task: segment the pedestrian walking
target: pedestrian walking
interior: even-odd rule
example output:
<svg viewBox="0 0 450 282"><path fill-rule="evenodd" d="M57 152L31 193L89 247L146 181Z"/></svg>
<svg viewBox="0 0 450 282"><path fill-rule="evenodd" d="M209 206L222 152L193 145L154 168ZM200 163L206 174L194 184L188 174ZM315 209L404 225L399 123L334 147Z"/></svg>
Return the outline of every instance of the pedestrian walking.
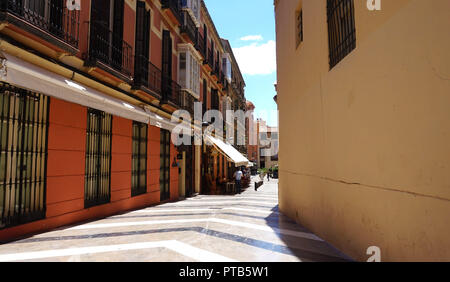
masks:
<svg viewBox="0 0 450 282"><path fill-rule="evenodd" d="M242 169L238 169L240 170L237 170L234 174L236 186L237 192L239 194L241 194L241 181L243 174Z"/></svg>

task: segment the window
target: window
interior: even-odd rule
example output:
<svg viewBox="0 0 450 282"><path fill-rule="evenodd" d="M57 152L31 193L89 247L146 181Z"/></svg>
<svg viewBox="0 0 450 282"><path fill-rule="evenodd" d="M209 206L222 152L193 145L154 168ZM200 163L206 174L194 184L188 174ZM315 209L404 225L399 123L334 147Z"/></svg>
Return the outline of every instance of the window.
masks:
<svg viewBox="0 0 450 282"><path fill-rule="evenodd" d="M303 41L303 10L299 10L301 11L296 12L296 47L298 47Z"/></svg>
<svg viewBox="0 0 450 282"><path fill-rule="evenodd" d="M131 56L131 46L125 46L123 39L124 9L124 0L97 0L92 2L91 10L90 51L94 52L95 56L103 62L120 71L122 70L124 64L128 65L127 63Z"/></svg>
<svg viewBox="0 0 450 282"><path fill-rule="evenodd" d="M328 27L329 49L329 58L330 70L334 67L354 49L356 48L356 35L354 13L354 5L353 0L327 0L327 15Z"/></svg>
<svg viewBox="0 0 450 282"><path fill-rule="evenodd" d="M162 51L162 89L163 99L166 100L170 97L172 97L173 88L172 85L172 50L173 42L169 30L163 30Z"/></svg>
<svg viewBox="0 0 450 282"><path fill-rule="evenodd" d="M47 149L48 113L49 97L17 88L0 82L0 212L0 229L29 222L40 219L45 218L46 173Z"/></svg>
<svg viewBox="0 0 450 282"><path fill-rule="evenodd" d="M224 73L226 79L231 83L232 75L230 54L226 53L222 55L222 69Z"/></svg>
<svg viewBox="0 0 450 282"><path fill-rule="evenodd" d="M133 122L133 126L132 149L132 196L136 196L147 193L147 147L148 125L143 123Z"/></svg>
<svg viewBox="0 0 450 282"><path fill-rule="evenodd" d="M140 84L147 84L149 76L149 60L150 38L150 10L147 11L145 7L145 2L139 1L137 2L136 21L136 28L135 51L135 83Z"/></svg>
<svg viewBox="0 0 450 282"><path fill-rule="evenodd" d="M161 129L160 136L160 193L161 201L164 201L170 199L170 153L171 135L169 131Z"/></svg>
<svg viewBox="0 0 450 282"><path fill-rule="evenodd" d="M202 117L203 119L208 109L207 107L208 99L207 86L207 82L204 78L203 83L203 93L202 110Z"/></svg>
<svg viewBox="0 0 450 282"><path fill-rule="evenodd" d="M200 93L200 69L199 58L194 55L195 54L194 50L195 50L191 44L178 44L179 58L179 83L182 88L197 97L199 97Z"/></svg>
<svg viewBox="0 0 450 282"><path fill-rule="evenodd" d="M86 149L86 162L85 185L85 208L92 207L110 202L111 165L111 150L112 128L112 115L93 109L89 109L88 112Z"/></svg>
<svg viewBox="0 0 450 282"><path fill-rule="evenodd" d="M181 6L184 8L190 9L192 12L194 16L196 21L200 21L200 6L201 8L200 0L181 0Z"/></svg>

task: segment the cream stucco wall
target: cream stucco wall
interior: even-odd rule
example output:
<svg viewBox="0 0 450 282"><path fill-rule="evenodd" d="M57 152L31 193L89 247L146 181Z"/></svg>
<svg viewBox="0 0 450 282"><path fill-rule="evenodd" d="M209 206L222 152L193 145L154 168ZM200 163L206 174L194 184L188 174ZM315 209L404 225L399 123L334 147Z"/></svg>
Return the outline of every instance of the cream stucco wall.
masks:
<svg viewBox="0 0 450 282"><path fill-rule="evenodd" d="M296 50L295 37L295 10L301 2L294 0L276 0L275 7L277 30L278 101L280 113L280 209L357 260L367 260L366 250L370 246L380 246L384 261L418 261L439 260L450 261L450 17L450 0L382 0L382 11L367 10L365 0L354 0L357 48L330 71L328 63L328 38L326 16L326 0L302 0L304 28L304 42Z"/></svg>

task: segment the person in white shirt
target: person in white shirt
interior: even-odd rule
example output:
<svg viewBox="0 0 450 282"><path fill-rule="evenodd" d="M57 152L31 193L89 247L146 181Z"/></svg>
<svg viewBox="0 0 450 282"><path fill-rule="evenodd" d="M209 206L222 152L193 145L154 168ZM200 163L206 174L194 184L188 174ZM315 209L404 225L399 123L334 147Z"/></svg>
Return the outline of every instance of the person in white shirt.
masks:
<svg viewBox="0 0 450 282"><path fill-rule="evenodd" d="M240 194L241 194L241 181L243 174L242 169L238 169L240 170L237 170L234 174L236 185L237 193Z"/></svg>

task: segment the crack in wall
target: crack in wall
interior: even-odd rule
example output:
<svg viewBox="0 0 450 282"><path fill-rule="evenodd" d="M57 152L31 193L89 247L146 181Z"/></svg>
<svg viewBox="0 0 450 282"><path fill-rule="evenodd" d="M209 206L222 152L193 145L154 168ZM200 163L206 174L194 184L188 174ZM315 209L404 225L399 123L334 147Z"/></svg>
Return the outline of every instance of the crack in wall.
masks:
<svg viewBox="0 0 450 282"><path fill-rule="evenodd" d="M351 182L343 180L335 179L329 177L313 175L309 174L293 172L291 171L280 169L280 172L284 172L297 175L316 178L327 181L339 183L347 185L355 186L359 186L369 188L388 191L392 192L396 192L409 194L418 197L422 197L431 198L437 200L445 201L449 202L450 200L450 199L442 197L414 192L402 190L396 188L379 186L367 184L365 184L357 182Z"/></svg>

